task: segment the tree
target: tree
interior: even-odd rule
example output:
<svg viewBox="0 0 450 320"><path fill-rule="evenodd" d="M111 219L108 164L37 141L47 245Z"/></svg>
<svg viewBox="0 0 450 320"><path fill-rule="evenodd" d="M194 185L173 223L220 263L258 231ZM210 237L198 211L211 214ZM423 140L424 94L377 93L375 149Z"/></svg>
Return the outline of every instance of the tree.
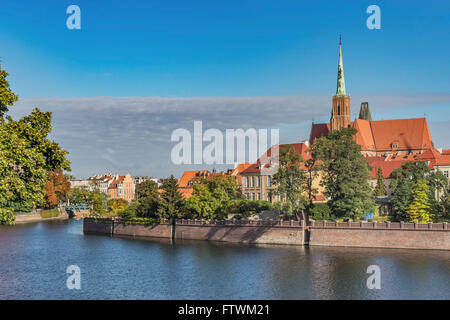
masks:
<svg viewBox="0 0 450 320"><path fill-rule="evenodd" d="M427 223L431 221L432 212L431 211L430 196L430 191L427 179L421 179L414 185L413 198L410 203L406 208L406 216L408 221L415 222Z"/></svg>
<svg viewBox="0 0 450 320"><path fill-rule="evenodd" d="M184 202L186 208L194 218L207 219L205 220L222 219L226 213L230 201L240 199L242 194L235 178L233 177L219 175L211 178L205 178L201 179L199 184L194 185L193 195Z"/></svg>
<svg viewBox="0 0 450 320"><path fill-rule="evenodd" d="M3 116L8 110L8 106L13 106L14 102L18 101L18 96L11 90L8 82L5 78L9 75L8 74L5 70L2 69L0 64L0 117L4 118L3 117Z"/></svg>
<svg viewBox="0 0 450 320"><path fill-rule="evenodd" d="M147 197L159 197L158 189L158 185L155 181L151 180L146 180L136 185L135 192L135 198L138 200Z"/></svg>
<svg viewBox="0 0 450 320"><path fill-rule="evenodd" d="M172 175L167 179L165 180L162 186L163 191L160 197L161 199L160 205L158 209L159 216L163 219L175 219L180 212L183 198L181 194L178 189L178 183L176 178Z"/></svg>
<svg viewBox="0 0 450 320"><path fill-rule="evenodd" d="M47 182L45 187L46 191L45 199L44 204L47 208L52 208L56 206L61 201L67 201L70 188L70 182L66 178L64 174L62 169L57 169L47 173Z"/></svg>
<svg viewBox="0 0 450 320"><path fill-rule="evenodd" d="M309 202L308 198L303 195L304 191L307 190L307 184L306 171L301 167L304 161L300 154L295 152L293 146L289 145L289 146L280 150L279 163L278 171L274 174L272 180L275 187L273 193L276 194L285 199L284 211L289 215L295 215L298 219L298 214L302 212L302 219L306 220L304 209L308 206Z"/></svg>
<svg viewBox="0 0 450 320"><path fill-rule="evenodd" d="M91 194L87 186L79 186L81 187L77 187L71 188L68 195L69 201L72 204L90 204Z"/></svg>
<svg viewBox="0 0 450 320"><path fill-rule="evenodd" d="M46 192L45 197L44 206L47 208L53 208L57 206L58 202L58 198L55 192L55 188L53 182L49 180L46 184L45 187Z"/></svg>
<svg viewBox="0 0 450 320"><path fill-rule="evenodd" d="M18 98L16 94L12 92L6 79L8 74L0 68L0 209L0 224L9 224L14 222L14 211L23 208L32 208L42 204L44 199L47 172L60 168L70 171L70 162L66 159L67 151L61 149L56 142L50 141L47 137L51 130L51 112L42 112L38 109L34 109L31 114L15 121L9 116L3 117L9 108Z"/></svg>
<svg viewBox="0 0 450 320"><path fill-rule="evenodd" d="M376 187L374 191L375 196L385 196L386 194L386 190L385 181L381 167L379 167L377 171L377 182Z"/></svg>
<svg viewBox="0 0 450 320"><path fill-rule="evenodd" d="M333 131L327 136L316 139L311 147L311 156L316 159L317 164L322 172L321 184L326 187L325 195L330 198L329 204L333 214L337 217L345 217L353 219L358 219L363 218L364 214L373 210L375 204L370 186L368 181L370 177L370 167L361 154L361 147L354 141L353 136L357 131L353 128L343 128L340 130Z"/></svg>
<svg viewBox="0 0 450 320"><path fill-rule="evenodd" d="M436 222L450 222L450 184L447 179L447 183L446 185L443 189L442 191L442 195L440 196L439 201L434 202L434 213L435 211L434 220Z"/></svg>
<svg viewBox="0 0 450 320"><path fill-rule="evenodd" d="M112 214L117 215L128 207L128 203L126 200L118 198L119 199L110 199L107 201L108 211L110 211Z"/></svg>
<svg viewBox="0 0 450 320"><path fill-rule="evenodd" d="M404 162L400 168L394 170L391 175L392 179L390 185L393 194L392 201L394 208L394 220L401 221L407 219L406 209L412 200L413 196L414 187L417 182L430 174L430 170L426 163L421 161L414 162Z"/></svg>

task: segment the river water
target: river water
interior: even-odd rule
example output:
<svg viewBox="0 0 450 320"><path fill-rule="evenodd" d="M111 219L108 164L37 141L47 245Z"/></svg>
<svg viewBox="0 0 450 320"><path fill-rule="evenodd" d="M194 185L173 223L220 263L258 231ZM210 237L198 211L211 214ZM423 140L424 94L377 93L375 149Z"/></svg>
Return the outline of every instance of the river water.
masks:
<svg viewBox="0 0 450 320"><path fill-rule="evenodd" d="M174 244L166 240L141 240L82 234L82 221L55 221L5 227L0 227L0 299L450 299L450 252L442 251L386 249L240 245L199 241L179 241ZM69 275L66 271L69 265L77 265L81 271L81 290L68 290L66 282ZM379 266L381 273L381 289L368 289L366 283L368 277L367 268L371 265Z"/></svg>

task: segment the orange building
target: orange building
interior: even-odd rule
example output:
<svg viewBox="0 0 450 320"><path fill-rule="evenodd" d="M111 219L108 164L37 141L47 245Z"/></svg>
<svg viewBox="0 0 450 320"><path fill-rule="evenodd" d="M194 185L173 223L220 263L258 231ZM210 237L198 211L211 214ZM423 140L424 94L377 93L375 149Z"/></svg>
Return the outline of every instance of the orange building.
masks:
<svg viewBox="0 0 450 320"><path fill-rule="evenodd" d="M110 184L108 188L108 196L112 199L123 199L129 202L134 201L135 193L135 185L134 180L130 174L123 176L117 176Z"/></svg>

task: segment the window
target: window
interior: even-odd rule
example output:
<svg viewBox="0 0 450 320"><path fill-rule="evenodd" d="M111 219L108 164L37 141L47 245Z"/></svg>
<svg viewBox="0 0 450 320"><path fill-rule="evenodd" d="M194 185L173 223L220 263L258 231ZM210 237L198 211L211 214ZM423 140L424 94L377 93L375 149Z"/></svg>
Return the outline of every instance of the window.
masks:
<svg viewBox="0 0 450 320"><path fill-rule="evenodd" d="M261 194L259 191L257 194L257 200L261 200Z"/></svg>
<svg viewBox="0 0 450 320"><path fill-rule="evenodd" d="M449 170L448 172L447 170L443 172L444 176L447 178L449 178Z"/></svg>
<svg viewBox="0 0 450 320"><path fill-rule="evenodd" d="M338 115L340 115L340 106L338 103L337 114Z"/></svg>
<svg viewBox="0 0 450 320"><path fill-rule="evenodd" d="M255 193L253 191L252 196L252 200L255 200Z"/></svg>
<svg viewBox="0 0 450 320"><path fill-rule="evenodd" d="M249 185L249 177L247 176L245 180L245 187L248 187Z"/></svg>
<svg viewBox="0 0 450 320"><path fill-rule="evenodd" d="M257 187L260 187L260 176L256 177L257 181Z"/></svg>
<svg viewBox="0 0 450 320"><path fill-rule="evenodd" d="M267 186L271 187L270 186L272 185L271 176L268 176L267 179L268 183L267 181Z"/></svg>
<svg viewBox="0 0 450 320"><path fill-rule="evenodd" d="M251 187L254 187L255 185L255 178L256 177L252 176L252 180Z"/></svg>

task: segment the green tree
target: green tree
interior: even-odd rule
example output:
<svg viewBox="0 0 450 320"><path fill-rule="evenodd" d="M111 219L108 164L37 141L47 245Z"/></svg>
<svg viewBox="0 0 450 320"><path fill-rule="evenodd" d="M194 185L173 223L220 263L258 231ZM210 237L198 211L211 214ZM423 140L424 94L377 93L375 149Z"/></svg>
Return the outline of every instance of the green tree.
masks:
<svg viewBox="0 0 450 320"><path fill-rule="evenodd" d="M315 220L330 220L331 218L331 210L327 203L315 203L312 207L310 211L311 217Z"/></svg>
<svg viewBox="0 0 450 320"><path fill-rule="evenodd" d="M280 150L278 171L274 174L272 180L275 187L272 193L278 195L285 200L284 211L282 211L290 215L294 215L298 218L299 214L302 213L302 219L306 220L307 218L304 211L309 204L309 199L302 194L307 190L307 182L306 171L302 167L304 160L299 154L295 152L293 146L289 145L289 146Z"/></svg>
<svg viewBox="0 0 450 320"><path fill-rule="evenodd" d="M8 111L8 106L13 106L14 102L18 101L18 96L11 90L8 82L6 79L8 75L6 71L2 69L1 64L0 67L0 117L2 118L4 114Z"/></svg>
<svg viewBox="0 0 450 320"><path fill-rule="evenodd" d="M172 175L167 179L166 179L162 185L162 189L163 191L160 197L161 201L158 209L158 213L161 219L170 219L174 220L181 211L182 202L183 198L181 194L178 189L178 182L176 178Z"/></svg>
<svg viewBox="0 0 450 320"><path fill-rule="evenodd" d="M157 196L147 196L137 201L138 203L136 207L135 214L135 216L139 217L148 218L156 218L161 219L161 211L159 210L160 206L160 198Z"/></svg>
<svg viewBox="0 0 450 320"><path fill-rule="evenodd" d="M135 190L135 198L138 200L142 199L146 197L159 197L158 189L158 185L155 181L151 180L146 180L136 185Z"/></svg>
<svg viewBox="0 0 450 320"><path fill-rule="evenodd" d="M385 180L383 174L381 167L379 167L377 171L377 183L374 192L375 196L385 196L386 194Z"/></svg>
<svg viewBox="0 0 450 320"><path fill-rule="evenodd" d="M353 136L357 131L353 128L345 128L331 132L327 137L316 139L311 147L311 156L317 160L317 166L319 166L322 172L322 179L321 184L326 187L325 195L330 198L329 204L333 214L337 217L344 217L354 219L359 219L363 217L365 213L371 212L375 204L370 186L368 181L370 177L370 167L361 154L361 146L354 141Z"/></svg>
<svg viewBox="0 0 450 320"><path fill-rule="evenodd" d="M234 177L233 177L219 175L212 178L205 178L201 179L199 184L194 185L194 190L191 197L184 201L185 206L193 218L206 219L206 220L221 219L225 218L226 213L230 201L241 199L242 192Z"/></svg>
<svg viewBox="0 0 450 320"><path fill-rule="evenodd" d="M31 114L15 121L9 116L4 117L9 108L18 98L16 94L12 92L6 79L8 73L0 68L0 209L0 224L10 224L14 222L14 210L22 208L33 208L43 203L45 193L46 173L60 168L70 171L70 162L66 159L67 151L61 149L57 143L47 138L51 130L51 112L42 112L35 108Z"/></svg>
<svg viewBox="0 0 450 320"><path fill-rule="evenodd" d="M117 215L128 207L128 203L126 200L118 198L119 199L109 199L107 202L108 210L111 214L116 215Z"/></svg>
<svg viewBox="0 0 450 320"><path fill-rule="evenodd" d="M443 188L442 193L439 199L439 201L435 201L434 204L434 221L437 222L450 222L450 184L447 179L447 183L445 187Z"/></svg>
<svg viewBox="0 0 450 320"><path fill-rule="evenodd" d="M430 174L430 170L426 163L421 161L417 161L415 162L404 162L400 168L394 170L391 175L392 179L390 185L393 194L392 201L394 208L394 220L401 221L407 219L406 213L406 209L412 200L413 196L414 187L417 182Z"/></svg>
<svg viewBox="0 0 450 320"><path fill-rule="evenodd" d="M91 196L91 192L90 192L88 187L86 186L82 186L78 187L75 187L70 189L68 197L71 204L86 204L90 203Z"/></svg>
<svg viewBox="0 0 450 320"><path fill-rule="evenodd" d="M430 197L430 191L428 181L425 179L421 179L414 185L413 196L412 200L406 208L406 216L408 221L415 222L427 223L431 221L432 214L431 210Z"/></svg>

